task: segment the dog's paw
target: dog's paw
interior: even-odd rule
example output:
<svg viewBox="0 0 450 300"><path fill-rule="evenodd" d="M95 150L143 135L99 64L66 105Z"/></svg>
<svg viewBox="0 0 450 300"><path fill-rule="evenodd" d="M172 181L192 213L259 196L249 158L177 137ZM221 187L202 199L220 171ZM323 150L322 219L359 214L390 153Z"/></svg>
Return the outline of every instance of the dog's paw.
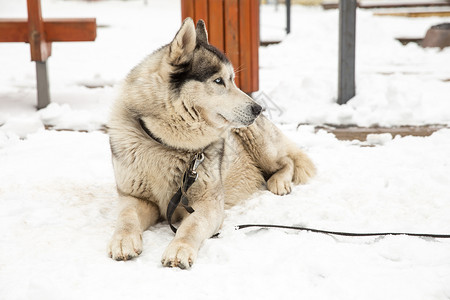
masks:
<svg viewBox="0 0 450 300"><path fill-rule="evenodd" d="M119 261L122 260L126 261L131 259L141 254L142 250L142 233L138 230L131 232L124 230L120 230L115 232L109 244L109 256L114 259Z"/></svg>
<svg viewBox="0 0 450 300"><path fill-rule="evenodd" d="M182 269L186 269L192 266L196 258L197 252L194 248L189 245L189 244L177 241L172 241L167 248L164 253L161 262L165 267L178 267Z"/></svg>
<svg viewBox="0 0 450 300"><path fill-rule="evenodd" d="M289 194L292 190L292 184L291 180L287 180L284 178L279 178L282 176L276 176L276 174L274 174L267 182L267 186L268 190L277 195L284 195Z"/></svg>
<svg viewBox="0 0 450 300"><path fill-rule="evenodd" d="M305 183L312 177L316 174L316 169L313 163L309 158L308 156L301 152L300 152L296 154L298 155L293 156L294 166L294 171L293 180L294 184L303 184Z"/></svg>

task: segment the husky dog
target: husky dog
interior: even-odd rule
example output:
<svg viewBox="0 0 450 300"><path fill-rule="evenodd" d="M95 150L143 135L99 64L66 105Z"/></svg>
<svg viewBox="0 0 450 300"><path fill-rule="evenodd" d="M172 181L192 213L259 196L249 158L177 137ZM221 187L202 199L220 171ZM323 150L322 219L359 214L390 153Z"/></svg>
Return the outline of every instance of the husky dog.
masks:
<svg viewBox="0 0 450 300"><path fill-rule="evenodd" d="M115 231L109 245L109 255L116 260L128 260L142 253L142 232L165 217L170 199L179 189L188 166L200 152L204 160L201 164L196 163L198 178L185 194L194 212L189 213L181 206L174 211L173 218L182 221L174 238L163 253L162 264L169 267L187 268L191 266L203 241L218 232L224 219L224 209L238 203L264 187L279 196L290 193L293 184L305 183L315 172L315 167L309 158L268 120L261 113L262 108L235 85L233 67L225 55L209 44L204 23L201 19L195 28L192 19L186 18L172 42L147 57L128 74L120 94L113 107L108 129L117 189L121 206Z"/></svg>

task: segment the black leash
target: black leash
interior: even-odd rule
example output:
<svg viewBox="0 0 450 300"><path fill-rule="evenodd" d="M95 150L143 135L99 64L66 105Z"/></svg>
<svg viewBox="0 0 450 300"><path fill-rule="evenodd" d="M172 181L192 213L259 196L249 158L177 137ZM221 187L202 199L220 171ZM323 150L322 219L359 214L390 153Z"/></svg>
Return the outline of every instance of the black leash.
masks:
<svg viewBox="0 0 450 300"><path fill-rule="evenodd" d="M178 230L171 223L172 216L175 210L180 203L189 213L193 213L194 209L190 205L186 193L193 183L197 180L198 176L196 171L198 167L204 160L204 155L203 151L200 151L195 154L183 175L181 186L171 199L168 205L166 216L171 229L175 234ZM322 230L312 228L293 226L262 224L248 224L244 225L239 225L234 228L237 230L253 227L266 228L277 228L294 230L307 231L318 233L334 235L355 237L370 236L386 236L391 235L396 236L401 235L419 237L442 238L450 238L450 234L437 234L415 233L401 233L397 232L373 233L361 233L341 232ZM162 140L154 135L145 124L143 120L139 118L138 121L145 133L151 138L157 142L170 148L170 146L164 144ZM213 237L217 237L220 233L216 233Z"/></svg>
<svg viewBox="0 0 450 300"><path fill-rule="evenodd" d="M373 233L362 233L342 232L322 230L312 228L293 226L276 225L264 224L246 224L244 225L239 225L234 228L237 230L253 227L264 228L276 228L297 230L315 232L313 233L318 233L334 235L345 236L357 237L364 236L386 236L391 235L396 236L401 235L419 237L442 238L450 238L450 234L439 234L417 233L405 233L395 232Z"/></svg>
<svg viewBox="0 0 450 300"><path fill-rule="evenodd" d="M171 229L175 234L178 230L172 224L172 216L175 210L180 203L189 213L193 213L194 209L190 205L186 194L188 190L191 186L198 178L198 174L196 171L199 165L203 162L204 158L204 152L199 152L195 154L184 174L183 174L181 186L171 199L169 203L167 208L166 217Z"/></svg>

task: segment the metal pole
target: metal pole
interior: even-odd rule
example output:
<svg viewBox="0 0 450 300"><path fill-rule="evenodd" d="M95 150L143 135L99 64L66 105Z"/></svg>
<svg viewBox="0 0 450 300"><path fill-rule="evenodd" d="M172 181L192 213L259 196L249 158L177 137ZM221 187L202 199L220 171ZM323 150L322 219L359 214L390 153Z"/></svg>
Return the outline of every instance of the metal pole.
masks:
<svg viewBox="0 0 450 300"><path fill-rule="evenodd" d="M338 78L338 104L344 104L353 97L355 96L355 41L356 19L356 14L357 0L339 0L339 45Z"/></svg>
<svg viewBox="0 0 450 300"><path fill-rule="evenodd" d="M286 14L287 12L286 20L287 24L286 25L286 33L289 34L291 30L291 0L286 0Z"/></svg>
<svg viewBox="0 0 450 300"><path fill-rule="evenodd" d="M37 108L40 109L44 108L50 103L49 82L48 80L47 65L46 61L36 61L36 65L37 85L37 95L38 101Z"/></svg>

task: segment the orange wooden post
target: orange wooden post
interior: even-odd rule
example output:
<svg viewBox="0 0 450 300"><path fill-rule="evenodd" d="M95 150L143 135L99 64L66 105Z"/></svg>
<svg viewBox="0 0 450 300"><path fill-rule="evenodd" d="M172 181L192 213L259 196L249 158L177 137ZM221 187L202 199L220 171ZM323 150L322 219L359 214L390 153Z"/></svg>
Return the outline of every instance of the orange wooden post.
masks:
<svg viewBox="0 0 450 300"><path fill-rule="evenodd" d="M181 8L182 16L191 16L189 17L193 18L194 22L196 21L194 17L195 15L194 8L195 10L195 0L188 1L184 1L182 0L181 4ZM183 17L183 19L184 21L185 17Z"/></svg>
<svg viewBox="0 0 450 300"><path fill-rule="evenodd" d="M28 18L28 41L30 45L31 55L31 61L46 61L51 54L51 44L47 43L45 35L44 26L41 9L40 0L27 0Z"/></svg>
<svg viewBox="0 0 450 300"><path fill-rule="evenodd" d="M209 42L221 51L225 53L225 41L223 37L224 33L224 0L210 0L208 3L208 15L213 16L214 20L208 22L207 27L209 38Z"/></svg>
<svg viewBox="0 0 450 300"><path fill-rule="evenodd" d="M225 30L224 34L225 44L225 52L228 57L232 62L235 69L236 76L235 80L237 85L241 88L240 81L240 73L241 63L239 55L240 50L239 39L239 19L238 0L225 0L224 5L224 18L225 24L224 28ZM241 49L244 51L247 49Z"/></svg>
<svg viewBox="0 0 450 300"><path fill-rule="evenodd" d="M254 1L252 0L251 3L251 7L252 17L250 21L251 23L251 41L252 39L251 46L252 44L251 53L252 52L250 66L251 64L251 74L256 74L256 76L251 76L251 89L255 91L259 91L259 54L260 36L259 27L260 29L259 8L259 0Z"/></svg>
<svg viewBox="0 0 450 300"><path fill-rule="evenodd" d="M38 109L47 106L50 102L49 86L46 61L51 54L51 42L82 41L94 41L96 37L96 20L91 18L75 19L49 19L43 20L42 15L40 0L27 0L28 19L0 19L0 42L25 42L30 44L31 60L36 62Z"/></svg>
<svg viewBox="0 0 450 300"><path fill-rule="evenodd" d="M204 20L206 24L210 43L225 53L232 63L235 68L236 74L236 83L244 92L249 93L259 90L259 68L258 61L259 39L259 0L181 0L182 20L189 16L196 22L200 19Z"/></svg>
<svg viewBox="0 0 450 300"><path fill-rule="evenodd" d="M252 52L251 25L251 21L248 17L251 13L251 1L239 1L239 35L238 39L239 43L239 59L241 65L237 67L238 72L236 73L243 76L239 76L239 80L240 86L245 89L251 86L251 71L252 62L251 58Z"/></svg>
<svg viewBox="0 0 450 300"><path fill-rule="evenodd" d="M204 19L205 24L209 24L208 5L208 0L195 0L194 10L194 14L197 16L202 16L203 21Z"/></svg>

